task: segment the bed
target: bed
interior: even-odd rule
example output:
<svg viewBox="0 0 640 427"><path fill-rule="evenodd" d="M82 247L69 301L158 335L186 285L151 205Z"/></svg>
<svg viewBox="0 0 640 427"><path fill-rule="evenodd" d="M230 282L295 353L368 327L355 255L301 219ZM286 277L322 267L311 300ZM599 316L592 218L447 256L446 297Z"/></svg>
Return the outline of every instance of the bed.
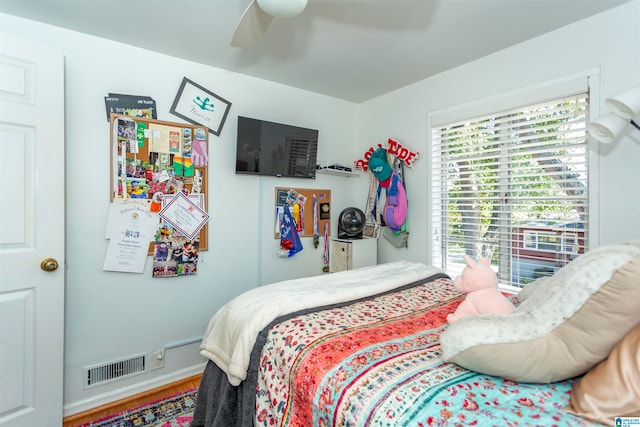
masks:
<svg viewBox="0 0 640 427"><path fill-rule="evenodd" d="M451 278L439 269L419 263L401 261L310 278L287 281L254 289L232 300L213 316L207 327L200 352L209 359L201 380L192 426L456 426L460 425L563 426L598 425L578 412L566 410L572 391L582 375L556 381L526 382L509 379L509 375L492 375L465 368L462 364L444 361L440 337L449 327L445 319L465 297L455 290ZM518 307L521 303L516 296L509 296Z"/></svg>

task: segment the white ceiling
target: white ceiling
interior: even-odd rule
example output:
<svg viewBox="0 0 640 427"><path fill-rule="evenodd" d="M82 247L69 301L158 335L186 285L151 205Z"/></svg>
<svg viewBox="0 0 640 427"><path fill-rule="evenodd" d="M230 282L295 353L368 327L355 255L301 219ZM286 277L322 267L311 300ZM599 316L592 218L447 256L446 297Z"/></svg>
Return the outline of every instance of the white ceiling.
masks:
<svg viewBox="0 0 640 427"><path fill-rule="evenodd" d="M18 16L121 42L177 57L359 103L481 57L619 5L631 0L311 0L302 14L294 18L274 19L260 43L250 48L229 47L235 26L250 0L0 0L0 12Z"/></svg>

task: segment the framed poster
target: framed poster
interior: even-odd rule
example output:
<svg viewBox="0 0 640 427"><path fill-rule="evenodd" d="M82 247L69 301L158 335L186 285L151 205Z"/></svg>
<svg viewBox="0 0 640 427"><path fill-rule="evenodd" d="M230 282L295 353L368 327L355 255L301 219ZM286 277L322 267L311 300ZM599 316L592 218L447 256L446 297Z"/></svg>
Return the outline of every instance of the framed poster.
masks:
<svg viewBox="0 0 640 427"><path fill-rule="evenodd" d="M230 109L231 103L196 83L184 77L170 110L171 113L185 120L190 123L207 127L214 135L219 136Z"/></svg>

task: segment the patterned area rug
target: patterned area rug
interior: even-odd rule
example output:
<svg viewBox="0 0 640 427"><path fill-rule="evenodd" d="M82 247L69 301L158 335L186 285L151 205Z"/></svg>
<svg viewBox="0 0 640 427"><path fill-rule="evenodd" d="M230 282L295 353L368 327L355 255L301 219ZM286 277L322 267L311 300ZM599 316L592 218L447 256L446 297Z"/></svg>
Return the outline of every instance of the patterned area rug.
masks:
<svg viewBox="0 0 640 427"><path fill-rule="evenodd" d="M140 427L144 426L163 427L189 427L191 423L197 395L197 389L193 389L167 398L157 402L146 405L79 426L80 427Z"/></svg>

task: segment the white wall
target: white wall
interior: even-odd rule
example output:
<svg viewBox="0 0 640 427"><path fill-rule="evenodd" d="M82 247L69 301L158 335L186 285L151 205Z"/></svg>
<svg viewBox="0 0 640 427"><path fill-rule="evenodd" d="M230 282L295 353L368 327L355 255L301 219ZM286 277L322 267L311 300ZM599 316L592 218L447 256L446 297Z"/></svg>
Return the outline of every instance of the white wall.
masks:
<svg viewBox="0 0 640 427"><path fill-rule="evenodd" d="M356 137L357 105L317 94L185 61L97 38L0 14L2 30L62 48L65 58L67 237L67 261L64 398L66 415L190 374L199 373L205 361L198 353L197 344L166 351L166 368L85 391L82 384L83 367L115 359L158 350L167 345L199 337L212 314L223 304L242 291L265 283L322 273L322 244L314 250L310 237L303 239L304 250L290 259L277 257L279 241L274 239L274 186L332 189L332 226L334 230L339 211L351 202L351 189L357 179L319 175L316 180L265 178L235 174L236 116L242 115L318 129L320 133L318 157L327 161L348 162L357 156L356 147L350 144ZM101 271L108 242L104 238L110 187L110 146L104 99L108 92L150 96L156 100L161 120L180 122L169 110L184 75L233 103L220 137L210 134L209 153L209 251L200 253L198 275L189 277L156 279L151 277L149 256L144 275Z"/></svg>
<svg viewBox="0 0 640 427"><path fill-rule="evenodd" d="M409 249L397 249L383 239L378 244L378 261L383 262L401 259L429 262L431 254L426 237L429 233L427 213L431 206L427 197L427 190L431 184L427 154L430 149L428 142L427 114L527 87L563 78L595 68L601 69L601 95L596 94L602 114L608 112L604 99L621 91L640 84L640 0L636 0L617 8L440 74L362 104L360 114L360 142L367 146L393 135L405 145L422 154L414 169L406 172L409 211L408 222L410 234ZM592 240L601 244L633 238L640 238L640 133L629 125L623 137L611 145L595 145L599 152L590 152L600 164L592 189L596 189L593 199L599 211L599 218L591 218L599 228L598 235L591 235Z"/></svg>
<svg viewBox="0 0 640 427"><path fill-rule="evenodd" d="M234 169L236 115L245 115L320 129L319 159L348 163L360 158L366 149L391 137L422 154L414 169L406 172L411 236L408 249L396 249L382 238L379 243L379 262L403 259L429 262L427 221L429 173L426 117L428 113L598 67L602 68L602 99L640 82L640 31L636 22L640 13L639 0L359 105L346 102L204 66L0 14L3 30L63 48L66 63L67 273L65 360L65 406L67 415L197 371L203 361L195 344L168 351L165 369L87 391L81 387L83 366L162 348L168 344L198 337L213 312L236 294L255 286L289 278L321 273L321 251L305 240L305 249L290 260L276 257L277 241L273 240L273 195L275 186L332 189L332 230L342 207L365 205L369 177L347 178L322 175L315 181L235 176ZM145 275L110 273L100 271L107 245L103 235L109 198L109 134L103 98L109 92L152 96L158 103L160 120L180 121L167 112L184 75L234 103L220 138L210 135L209 209L211 216L208 252L201 252L198 276L172 279L151 279L149 259ZM600 147L596 202L600 212L598 241L605 243L640 236L640 133L629 132L613 145Z"/></svg>

